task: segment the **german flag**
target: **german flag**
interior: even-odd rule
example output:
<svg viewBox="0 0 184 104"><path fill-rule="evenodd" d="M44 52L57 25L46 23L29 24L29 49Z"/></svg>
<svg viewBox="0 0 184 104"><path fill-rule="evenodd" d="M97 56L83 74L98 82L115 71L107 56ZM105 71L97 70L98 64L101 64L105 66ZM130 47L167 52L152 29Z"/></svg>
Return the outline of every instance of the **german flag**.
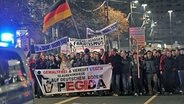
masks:
<svg viewBox="0 0 184 104"><path fill-rule="evenodd" d="M66 0L58 0L50 9L48 13L44 16L43 27L43 32L44 32L51 26L58 22L71 16L72 15L70 9L70 8Z"/></svg>

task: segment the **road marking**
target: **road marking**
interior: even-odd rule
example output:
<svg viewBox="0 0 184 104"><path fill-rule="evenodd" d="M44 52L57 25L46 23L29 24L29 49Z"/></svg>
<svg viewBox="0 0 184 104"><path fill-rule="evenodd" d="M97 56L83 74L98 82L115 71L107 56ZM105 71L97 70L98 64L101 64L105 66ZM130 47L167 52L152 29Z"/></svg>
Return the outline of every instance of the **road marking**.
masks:
<svg viewBox="0 0 184 104"><path fill-rule="evenodd" d="M144 104L148 104L152 102L159 94L160 93L158 93L154 95L145 102Z"/></svg>
<svg viewBox="0 0 184 104"><path fill-rule="evenodd" d="M55 103L56 104L63 104L70 101L80 98L81 97L71 97L73 98L69 98L65 100Z"/></svg>

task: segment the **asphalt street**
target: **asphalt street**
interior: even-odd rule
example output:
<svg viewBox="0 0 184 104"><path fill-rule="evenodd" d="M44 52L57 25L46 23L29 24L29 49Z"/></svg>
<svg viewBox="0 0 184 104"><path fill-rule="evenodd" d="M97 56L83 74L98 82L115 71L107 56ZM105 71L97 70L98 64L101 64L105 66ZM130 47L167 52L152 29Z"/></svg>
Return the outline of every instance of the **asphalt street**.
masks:
<svg viewBox="0 0 184 104"><path fill-rule="evenodd" d="M81 97L49 97L45 97L38 99L36 98L35 100L35 104L184 104L184 96L182 95L162 96L164 95L156 95L152 96L99 96Z"/></svg>

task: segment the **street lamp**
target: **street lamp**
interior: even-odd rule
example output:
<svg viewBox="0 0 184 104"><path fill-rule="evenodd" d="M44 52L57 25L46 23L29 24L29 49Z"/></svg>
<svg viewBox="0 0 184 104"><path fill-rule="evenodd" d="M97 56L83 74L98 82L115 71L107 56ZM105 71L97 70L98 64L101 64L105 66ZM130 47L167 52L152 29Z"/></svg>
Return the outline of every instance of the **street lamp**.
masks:
<svg viewBox="0 0 184 104"><path fill-rule="evenodd" d="M142 4L142 6L145 12L147 4Z"/></svg>
<svg viewBox="0 0 184 104"><path fill-rule="evenodd" d="M134 3L138 3L138 0L135 0Z"/></svg>
<svg viewBox="0 0 184 104"><path fill-rule="evenodd" d="M133 7L135 10L136 6L137 2L138 4L138 0L131 0L130 3L129 8L130 6L130 13L128 15L127 19L128 21L130 16L130 18L129 27L131 28L133 25L132 26L133 20ZM130 39L131 41L130 34L129 35L128 39L129 45L129 50L131 49L130 46L131 48L131 43ZM130 30L129 28L129 32L130 32Z"/></svg>
<svg viewBox="0 0 184 104"><path fill-rule="evenodd" d="M172 14L173 10L168 10L170 22L170 41L172 44L172 23L171 25L172 19Z"/></svg>
<svg viewBox="0 0 184 104"><path fill-rule="evenodd" d="M151 11L147 11L148 14L151 14Z"/></svg>

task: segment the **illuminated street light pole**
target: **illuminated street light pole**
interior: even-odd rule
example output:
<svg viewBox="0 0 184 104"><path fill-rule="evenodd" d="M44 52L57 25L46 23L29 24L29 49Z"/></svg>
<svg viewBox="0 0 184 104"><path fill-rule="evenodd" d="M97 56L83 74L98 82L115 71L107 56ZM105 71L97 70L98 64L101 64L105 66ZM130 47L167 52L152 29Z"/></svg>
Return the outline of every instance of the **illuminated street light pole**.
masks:
<svg viewBox="0 0 184 104"><path fill-rule="evenodd" d="M133 0L135 1L131 1L130 4L130 11L131 17L130 21L131 19L130 26L131 27L132 27L133 17L133 8L136 8L135 4L139 3L138 2L138 0ZM137 58L138 62L137 60L138 64L137 62L138 66L137 65L138 68L138 80L140 78L140 74L139 63L139 55L137 55ZM135 43L136 47L136 51L138 54L138 47L137 40L135 40L136 45ZM134 38L130 38L130 35L129 38L129 47L131 47L131 40Z"/></svg>
<svg viewBox="0 0 184 104"><path fill-rule="evenodd" d="M132 25L133 21L133 8L136 8L135 4L139 3L138 2L138 0L134 0L130 1L130 12L127 18L128 21L130 16L129 26L130 28L134 26ZM129 50L131 50L130 46L131 48L131 43L130 32L129 34L129 39L128 37L129 45Z"/></svg>
<svg viewBox="0 0 184 104"><path fill-rule="evenodd" d="M146 24L147 20L146 21L147 17L147 13L150 14L152 12L150 11L146 11L147 4L142 4L143 10L144 10L143 13L143 22L141 27L142 27Z"/></svg>
<svg viewBox="0 0 184 104"><path fill-rule="evenodd" d="M149 22L150 20L149 16L150 17L149 15L151 14L151 11L147 11L146 8L148 5L146 4L142 4L143 10L143 18L141 27L144 28L145 34L144 33L145 37L145 42L147 40L146 37L146 25L148 24L148 20Z"/></svg>
<svg viewBox="0 0 184 104"><path fill-rule="evenodd" d="M130 13L131 17L130 22L130 28L132 26L133 16L133 8L136 8L135 5L136 4L138 3L138 0L133 0L135 1L131 1L130 4Z"/></svg>
<svg viewBox="0 0 184 104"><path fill-rule="evenodd" d="M168 13L169 13L170 25L170 31L169 29L170 33L169 31L170 35L170 41L172 44L172 29L171 25L172 27L171 21L172 23L172 14L173 10L169 10Z"/></svg>

